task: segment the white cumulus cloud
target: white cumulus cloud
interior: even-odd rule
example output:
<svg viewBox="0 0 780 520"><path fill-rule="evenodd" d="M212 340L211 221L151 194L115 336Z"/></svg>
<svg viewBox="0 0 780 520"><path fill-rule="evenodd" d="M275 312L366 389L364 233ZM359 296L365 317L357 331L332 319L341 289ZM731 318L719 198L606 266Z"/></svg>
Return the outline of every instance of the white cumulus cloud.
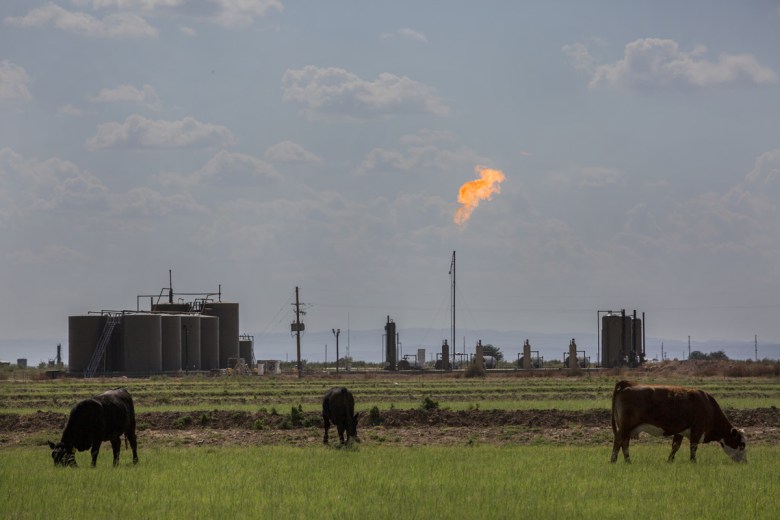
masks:
<svg viewBox="0 0 780 520"><path fill-rule="evenodd" d="M689 51L682 50L674 40L667 39L648 38L632 41L625 46L623 58L612 64L597 64L583 44L575 44L564 46L563 51L574 59L576 68L592 73L590 84L593 88L603 86L608 88L646 90L661 88L695 87L699 88L732 84L759 85L777 83L777 74L770 68L763 65L751 54L733 54L721 53L715 61L706 58L707 49L703 46L698 46Z"/></svg>
<svg viewBox="0 0 780 520"><path fill-rule="evenodd" d="M0 99L32 99L27 86L30 82L30 78L24 68L8 60L2 60L0 63Z"/></svg>
<svg viewBox="0 0 780 520"><path fill-rule="evenodd" d="M149 85L145 85L140 89L131 85L122 85L109 89L103 89L96 95L89 98L91 102L98 103L129 102L154 110L158 110L162 109L162 103L154 88Z"/></svg>
<svg viewBox="0 0 780 520"><path fill-rule="evenodd" d="M264 155L265 159L273 162L296 163L320 163L322 159L315 154L306 150L303 146L292 141L286 140L270 147L266 151Z"/></svg>
<svg viewBox="0 0 780 520"><path fill-rule="evenodd" d="M86 146L90 150L110 148L183 148L200 146L213 147L235 145L235 139L231 132L223 126L199 122L190 116L178 121L156 120L151 120L136 114L128 117L123 123L111 122L99 125L95 136L87 140Z"/></svg>
<svg viewBox="0 0 780 520"><path fill-rule="evenodd" d="M430 87L403 76L398 76L388 73L382 73L375 81L367 81L341 68L322 68L310 65L300 69L291 69L286 71L283 77L283 101L302 104L305 108L305 113L310 116L333 116L357 119L387 116L408 113L428 113L440 116L448 115L449 109Z"/></svg>
<svg viewBox="0 0 780 520"><path fill-rule="evenodd" d="M127 12L122 12L110 14L102 18L97 18L87 13L69 11L50 2L45 5L31 10L27 15L19 17L6 17L4 21L9 25L26 28L47 28L51 27L68 32L93 37L128 38L146 38L158 36L158 31L146 22L144 18L135 14Z"/></svg>

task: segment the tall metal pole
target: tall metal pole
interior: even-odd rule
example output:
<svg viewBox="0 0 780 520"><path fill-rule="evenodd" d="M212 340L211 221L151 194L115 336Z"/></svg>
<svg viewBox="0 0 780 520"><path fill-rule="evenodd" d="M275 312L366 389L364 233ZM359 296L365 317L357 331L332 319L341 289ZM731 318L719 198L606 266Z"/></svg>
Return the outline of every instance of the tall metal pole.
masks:
<svg viewBox="0 0 780 520"><path fill-rule="evenodd" d="M452 362L454 367L456 360L455 346L456 328L456 251L453 251L450 270L449 274L452 276L451 295L451 310L452 314L451 319L451 334L452 356Z"/></svg>
<svg viewBox="0 0 780 520"><path fill-rule="evenodd" d="M300 337L300 331L301 327L300 320L300 310L299 293L299 289L296 285L295 291L296 303L295 301L296 313L296 333L297 355L297 365L298 379L302 378L301 348Z"/></svg>
<svg viewBox="0 0 780 520"><path fill-rule="evenodd" d="M336 372L338 375L339 369L339 341L340 329L332 329L332 331L336 339Z"/></svg>

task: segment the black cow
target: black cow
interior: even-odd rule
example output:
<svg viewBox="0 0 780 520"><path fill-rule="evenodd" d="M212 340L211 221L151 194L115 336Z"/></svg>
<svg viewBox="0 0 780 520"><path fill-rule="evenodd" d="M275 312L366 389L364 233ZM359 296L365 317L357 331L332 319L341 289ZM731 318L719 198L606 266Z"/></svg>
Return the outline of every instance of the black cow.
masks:
<svg viewBox="0 0 780 520"><path fill-rule="evenodd" d="M345 444L351 438L357 442L361 442L357 435L357 425L360 414L354 414L354 398L351 392L343 387L336 387L328 391L323 398L323 409L322 413L324 424L324 435L323 442L328 445L328 432L331 421L336 426L341 444ZM344 435L345 431L347 436L345 441Z"/></svg>
<svg viewBox="0 0 780 520"><path fill-rule="evenodd" d="M110 440L114 456L112 465L117 466L121 444L121 436L125 434L125 443L129 441L133 454L133 463L138 464L136 430L136 425L133 401L128 391L123 388L117 388L78 403L72 409L60 442L55 444L50 441L48 443L52 451L51 455L55 465L68 466L77 466L73 450L84 451L91 448L92 466L95 467L101 443Z"/></svg>

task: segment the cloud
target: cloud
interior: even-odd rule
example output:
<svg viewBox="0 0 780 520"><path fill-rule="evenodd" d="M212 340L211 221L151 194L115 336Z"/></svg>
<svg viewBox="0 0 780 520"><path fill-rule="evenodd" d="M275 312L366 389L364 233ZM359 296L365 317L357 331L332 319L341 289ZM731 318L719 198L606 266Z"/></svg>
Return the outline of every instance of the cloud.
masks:
<svg viewBox="0 0 780 520"><path fill-rule="evenodd" d="M355 175L364 175L394 171L409 173L437 173L462 169L469 170L473 169L473 164L486 162L485 158L462 146L443 147L435 144L422 144L394 150L381 148L372 149L355 170Z"/></svg>
<svg viewBox="0 0 780 520"><path fill-rule="evenodd" d="M56 111L60 114L74 116L78 117L82 115L82 110L76 107L71 104L67 104L59 107Z"/></svg>
<svg viewBox="0 0 780 520"><path fill-rule="evenodd" d="M709 61L703 57L707 50L705 46L699 46L688 52L681 50L677 42L667 39L648 38L635 40L625 46L624 57L613 64L598 65L583 44L575 44L564 46L563 51L575 59L575 67L593 74L589 85L593 88L603 86L608 88L634 90L650 90L660 88L680 88L689 87L702 88L723 85L763 85L777 82L777 74L771 69L760 64L752 54L721 54L716 61Z"/></svg>
<svg viewBox="0 0 780 520"><path fill-rule="evenodd" d="M282 12L284 8L280 0L203 0L196 2L185 0L73 0L77 4L90 6L94 9L113 9L125 12L132 11L139 11L149 16L156 15L203 18L224 27L249 26L254 22L255 18L262 17L272 10Z"/></svg>
<svg viewBox="0 0 780 520"><path fill-rule="evenodd" d="M206 209L194 201L189 194L182 193L166 196L143 186L119 193L111 191L97 176L69 161L54 157L43 161L26 158L9 148L1 148L0 153L0 226L11 221L15 225L22 219L47 213L55 213L75 218L74 222L83 223L82 216L105 223L105 217L134 217L139 218L185 212L202 212Z"/></svg>
<svg viewBox="0 0 780 520"><path fill-rule="evenodd" d="M142 17L128 12L122 12L108 15L103 18L98 18L86 13L68 11L52 3L48 3L44 6L32 10L26 15L22 17L8 17L4 20L6 24L24 28L42 28L51 27L72 33L86 36L104 38L150 38L158 36L158 31L147 23Z"/></svg>
<svg viewBox="0 0 780 520"><path fill-rule="evenodd" d="M154 89L149 85L145 85L140 89L130 85L121 85L112 89L103 89L95 96L88 99L94 103L130 102L149 109L157 111L162 109L162 103Z"/></svg>
<svg viewBox="0 0 780 520"><path fill-rule="evenodd" d="M382 117L401 114L422 113L444 116L448 114L449 108L434 93L432 88L407 78L383 72L375 81L366 81L343 69L337 68L321 68L310 65L300 69L288 69L283 76L283 101L299 103L305 107L304 113L310 117L334 116L349 119L358 119Z"/></svg>
<svg viewBox="0 0 780 520"><path fill-rule="evenodd" d="M599 188L612 185L625 185L624 173L616 169L602 166L589 166L579 168L565 172L555 172L550 175L550 180L558 185L566 187L587 188Z"/></svg>
<svg viewBox="0 0 780 520"><path fill-rule="evenodd" d="M53 244L44 246L34 251L28 248L12 251L5 254L6 260L13 265L24 266L44 266L54 264L59 264L65 262L74 262L85 263L89 261L88 257L82 253L66 246Z"/></svg>
<svg viewBox="0 0 780 520"><path fill-rule="evenodd" d="M410 40L421 43L428 43L427 37L424 33L408 28L402 28L397 31L392 33L383 33L380 37L384 39L399 38Z"/></svg>
<svg viewBox="0 0 780 520"><path fill-rule="evenodd" d="M189 174L183 174L170 172L157 175L157 181L164 185L182 189L195 188L195 187L221 185L229 182L233 186L245 186L260 183L277 182L282 178L272 165L260 159L241 153L223 151L219 152L206 163L201 169Z"/></svg>
<svg viewBox="0 0 780 520"><path fill-rule="evenodd" d="M265 159L273 162L296 163L318 163L322 161L321 158L305 149L299 144L292 141L286 140L270 147L266 151L264 155Z"/></svg>
<svg viewBox="0 0 780 520"><path fill-rule="evenodd" d="M32 98L27 86L31 79L24 68L15 64L7 59L0 61L0 99L20 99L27 100Z"/></svg>
<svg viewBox="0 0 780 520"><path fill-rule="evenodd" d="M43 161L25 158L8 147L0 150L0 197L5 217L58 210L103 211L107 208L107 189L98 178L69 161L57 158L53 158Z"/></svg>
<svg viewBox="0 0 780 520"><path fill-rule="evenodd" d="M128 117L124 123L112 122L99 125L95 136L87 140L86 146L90 150L113 148L178 148L231 146L235 144L235 139L231 132L224 126L202 123L188 116L180 121L150 120L136 114Z"/></svg>

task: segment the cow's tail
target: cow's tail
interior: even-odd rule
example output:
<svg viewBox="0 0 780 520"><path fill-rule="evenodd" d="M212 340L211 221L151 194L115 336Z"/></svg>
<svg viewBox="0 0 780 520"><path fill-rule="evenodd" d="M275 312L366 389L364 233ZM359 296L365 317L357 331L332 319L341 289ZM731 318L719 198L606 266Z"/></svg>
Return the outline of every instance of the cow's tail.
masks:
<svg viewBox="0 0 780 520"><path fill-rule="evenodd" d="M618 393L633 385L633 383L625 380L621 380L615 385L612 396L611 422L612 426L613 433L617 434L617 426L616 417L617 413L616 406L616 401Z"/></svg>

